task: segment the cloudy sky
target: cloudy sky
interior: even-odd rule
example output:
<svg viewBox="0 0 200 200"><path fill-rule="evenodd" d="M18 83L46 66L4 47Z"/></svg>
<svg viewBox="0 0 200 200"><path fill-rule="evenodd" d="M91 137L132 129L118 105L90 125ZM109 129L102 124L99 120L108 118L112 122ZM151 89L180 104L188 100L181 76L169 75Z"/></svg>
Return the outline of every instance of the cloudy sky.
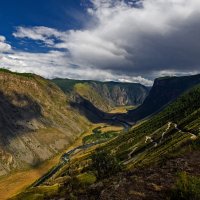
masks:
<svg viewBox="0 0 200 200"><path fill-rule="evenodd" d="M161 76L176 75L184 75L200 73L200 0L28 0L2 0L0 8L0 66L6 68L20 72L32 72L49 78L58 77L64 77L76 79L90 79L108 81L108 80L132 82L139 82L146 85L151 85L154 78Z"/></svg>

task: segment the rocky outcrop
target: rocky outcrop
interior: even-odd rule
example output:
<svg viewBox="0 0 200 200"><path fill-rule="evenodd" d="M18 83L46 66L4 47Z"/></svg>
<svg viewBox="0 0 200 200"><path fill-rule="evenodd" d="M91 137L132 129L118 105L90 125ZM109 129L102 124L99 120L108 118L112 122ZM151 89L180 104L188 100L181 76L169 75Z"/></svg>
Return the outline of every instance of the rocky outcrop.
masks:
<svg viewBox="0 0 200 200"><path fill-rule="evenodd" d="M55 85L51 82L35 75L25 74L19 74L8 72L0 72L0 176L7 174L13 170L20 169L33 166L51 157L66 147L86 129L89 123L85 118L79 115L77 111L70 106L69 101L64 93Z"/></svg>
<svg viewBox="0 0 200 200"><path fill-rule="evenodd" d="M200 83L200 75L192 75L194 76L173 77L165 77L156 79L152 88L149 93L148 97L145 100L143 104L136 109L131 111L129 111L128 115L125 116L125 118L131 121L137 121L142 119L159 111L163 108L168 104L174 100L183 93L194 86Z"/></svg>
<svg viewBox="0 0 200 200"><path fill-rule="evenodd" d="M149 90L149 88L144 86L140 84L132 83L127 83L109 82L87 81L78 81L66 79L54 79L53 82L57 84L65 93L70 94L73 92L78 94L84 98L88 100L96 107L100 109L105 112L106 112L117 106L127 106L132 105L137 106L143 103L144 100L148 94Z"/></svg>

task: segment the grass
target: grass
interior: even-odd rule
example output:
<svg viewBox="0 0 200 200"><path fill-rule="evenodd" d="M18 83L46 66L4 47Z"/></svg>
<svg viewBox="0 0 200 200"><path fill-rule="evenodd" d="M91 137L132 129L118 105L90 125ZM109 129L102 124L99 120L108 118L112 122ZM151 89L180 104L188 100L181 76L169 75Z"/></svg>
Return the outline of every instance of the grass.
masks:
<svg viewBox="0 0 200 200"><path fill-rule="evenodd" d="M85 136L82 140L84 144L86 144L94 142L104 142L115 137L119 135L120 131L124 130L122 126L117 126L101 125L103 126L98 126L93 129L91 133L91 134Z"/></svg>
<svg viewBox="0 0 200 200"><path fill-rule="evenodd" d="M121 126L103 126L105 127L101 127L100 131L101 129L101 132L108 132L110 131L117 132L121 131L125 128Z"/></svg>
<svg viewBox="0 0 200 200"><path fill-rule="evenodd" d="M180 173L174 190L172 192L171 200L199 200L200 198L200 178L198 177L193 176L189 176L186 172L181 172L183 173Z"/></svg>
<svg viewBox="0 0 200 200"><path fill-rule="evenodd" d="M60 156L61 155L59 155L54 158L44 163L38 167L33 169L24 171L18 172L2 178L0 180L0 199L2 200L10 198L15 195L21 192L28 186L34 182L35 180L39 178L43 175L53 166L58 163Z"/></svg>
<svg viewBox="0 0 200 200"><path fill-rule="evenodd" d="M75 180L76 184L83 186L90 185L96 182L96 180L97 180L95 175L92 173L84 173L82 174L81 174L77 176L76 176Z"/></svg>
<svg viewBox="0 0 200 200"><path fill-rule="evenodd" d="M34 76L34 74L30 73L22 73L14 72L4 68L0 68L0 73L3 72L4 73L8 73L16 75L23 76L29 78L35 77Z"/></svg>
<svg viewBox="0 0 200 200"><path fill-rule="evenodd" d="M25 190L25 188L26 188L43 175L54 166L58 163L60 158L61 154L60 154L55 157L32 169L31 169L24 171L14 173L8 176L2 177L0 180L0 199L2 200L10 198ZM95 124L90 127L88 131L84 132L72 145L67 148L64 152L68 151L74 148L83 144L82 140L85 136L93 134L93 130L98 127L104 127L107 125L103 124ZM43 198L41 196L35 195L31 197L37 199ZM112 125L107 127L112 130ZM114 125L113 129L117 129Z"/></svg>
<svg viewBox="0 0 200 200"><path fill-rule="evenodd" d="M106 141L115 137L118 136L119 133L118 132L108 131L109 132L102 133L100 132L99 134L99 132L92 135L89 135L83 138L83 143L86 144L94 142L101 142Z"/></svg>
<svg viewBox="0 0 200 200"><path fill-rule="evenodd" d="M50 186L42 186L34 188L32 188L20 194L13 198L11 199L14 200L19 200L23 199L24 200L39 200L48 199L46 198L54 195L58 193L59 189L59 185L57 184L54 185Z"/></svg>

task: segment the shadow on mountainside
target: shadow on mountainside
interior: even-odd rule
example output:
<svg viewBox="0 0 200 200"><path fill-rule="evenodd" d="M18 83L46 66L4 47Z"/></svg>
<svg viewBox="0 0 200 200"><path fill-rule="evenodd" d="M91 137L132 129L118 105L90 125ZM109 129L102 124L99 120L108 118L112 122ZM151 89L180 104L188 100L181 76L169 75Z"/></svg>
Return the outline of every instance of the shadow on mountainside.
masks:
<svg viewBox="0 0 200 200"><path fill-rule="evenodd" d="M19 94L15 92L9 95L5 95L1 90L0 93L0 145L5 146L9 143L9 139L16 137L20 134L26 133L34 130L34 127L30 120L37 119L39 119L39 121L42 116L41 109L40 105L29 97L23 94Z"/></svg>
<svg viewBox="0 0 200 200"><path fill-rule="evenodd" d="M84 98L78 95L76 95L73 100L73 101L70 102L70 105L74 108L79 111L79 113L86 117L90 122L95 123L102 123L115 124L119 125L115 118L116 114L107 113L95 107L91 102Z"/></svg>

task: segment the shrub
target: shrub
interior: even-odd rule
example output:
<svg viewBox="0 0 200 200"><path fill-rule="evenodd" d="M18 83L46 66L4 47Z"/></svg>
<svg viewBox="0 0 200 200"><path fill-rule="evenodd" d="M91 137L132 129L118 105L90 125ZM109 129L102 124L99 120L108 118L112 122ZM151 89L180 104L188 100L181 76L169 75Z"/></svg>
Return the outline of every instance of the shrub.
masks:
<svg viewBox="0 0 200 200"><path fill-rule="evenodd" d="M98 178L104 178L116 173L121 170L121 167L117 159L112 155L110 153L103 150L97 150L92 156L92 167L97 173Z"/></svg>
<svg viewBox="0 0 200 200"><path fill-rule="evenodd" d="M200 149L200 137L198 136L197 140L193 141L192 142L192 147L195 151L196 150Z"/></svg>
<svg viewBox="0 0 200 200"><path fill-rule="evenodd" d="M173 190L171 200L199 200L200 198L200 178L192 176L188 176L186 172L183 172L179 174L179 176L178 181L177 181L175 189Z"/></svg>
<svg viewBox="0 0 200 200"><path fill-rule="evenodd" d="M81 174L77 176L76 177L76 182L80 185L85 186L90 185L96 182L96 176L94 174L90 173L85 173Z"/></svg>

